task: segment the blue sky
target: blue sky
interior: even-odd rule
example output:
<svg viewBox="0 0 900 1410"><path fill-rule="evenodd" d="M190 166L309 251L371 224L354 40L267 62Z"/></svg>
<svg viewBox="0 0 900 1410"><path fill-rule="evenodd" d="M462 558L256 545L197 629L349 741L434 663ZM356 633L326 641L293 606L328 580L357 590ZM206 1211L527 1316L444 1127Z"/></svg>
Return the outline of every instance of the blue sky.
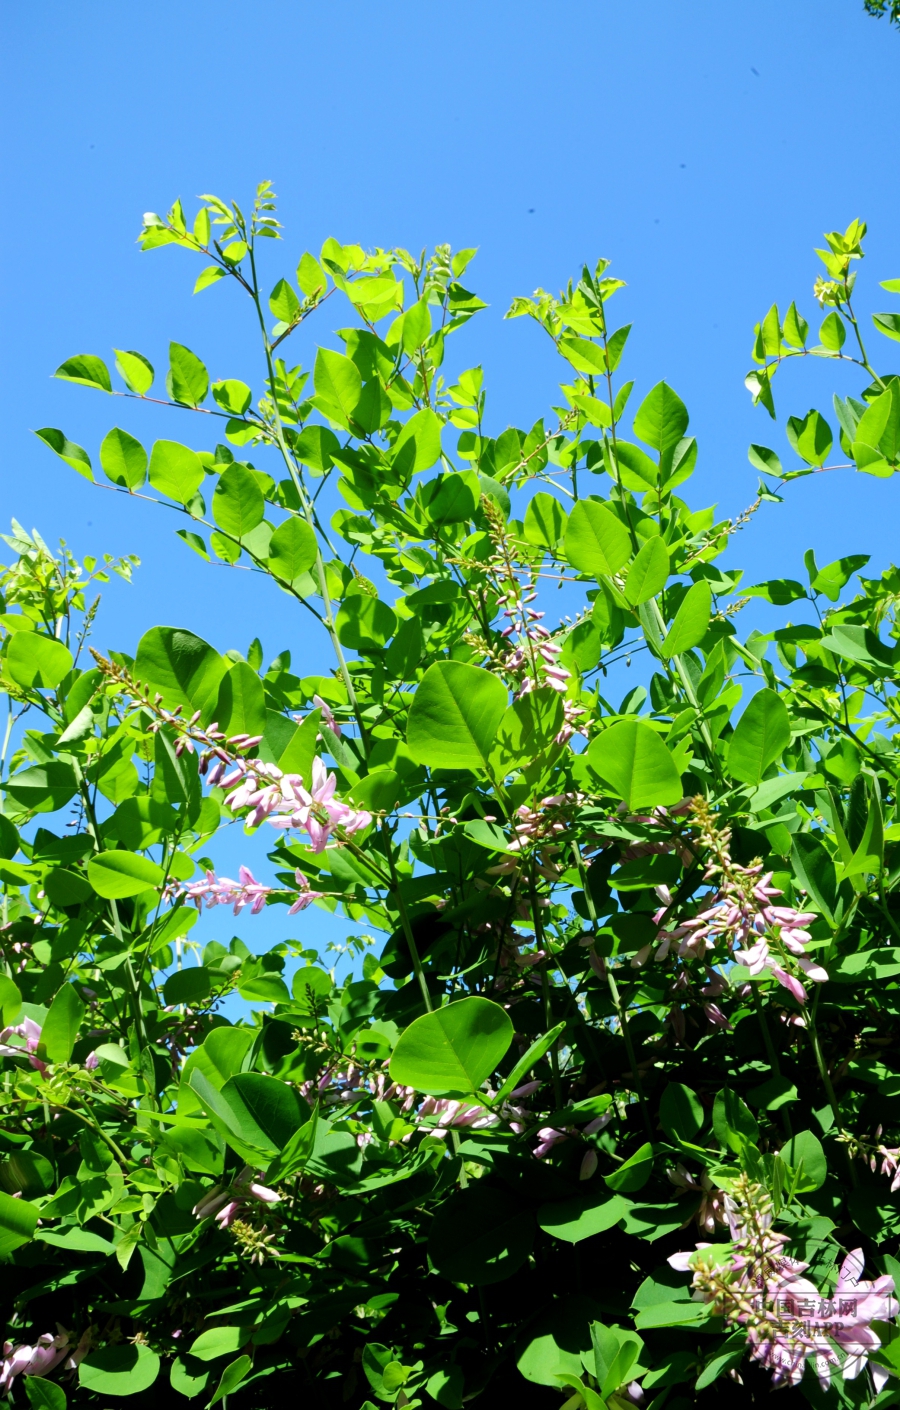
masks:
<svg viewBox="0 0 900 1410"><path fill-rule="evenodd" d="M691 498L734 514L753 499L757 479L745 456L750 440L787 452L784 436L743 390L753 326L772 303L795 299L812 323L820 234L862 216L871 228L858 303L865 313L895 305L876 280L900 276L898 186L888 140L898 127L900 34L866 17L859 0L683 0L677 5L629 0L496 0L441 6L255 0L255 4L158 1L151 10L96 0L80 7L49 1L6 8L2 91L5 194L2 365L5 407L1 513L83 552L138 553L144 562L132 585L109 588L95 641L130 650L142 631L159 622L192 627L222 650L261 635L268 658L287 645L312 668L329 664L290 602L267 582L199 561L174 536L174 516L88 486L29 434L36 426L58 426L92 453L115 422L145 441L168 435L205 449L202 423L47 380L65 356L135 347L164 368L169 338L194 348L215 375L260 380L248 308L220 286L191 299L194 262L177 250L141 255L135 244L141 212L207 191L245 202L261 177L274 181L287 241L270 250L271 283L327 236L374 245L480 247L467 281L491 306L457 338L459 366L484 363L490 430L530 425L558 399L556 359L533 325L501 319L514 294L561 286L584 262L605 254L630 287L617 297L619 321L635 322L626 361L638 393L665 377L687 402L701 451ZM729 559L755 582L771 574L802 576L802 550L814 545L819 562L865 550L879 567L897 556L894 482L834 474L803 481L756 518ZM830 415L831 392L860 391L861 378L810 362L779 374L778 411L801 415L813 404ZM330 305L294 350L305 365L343 322ZM876 354L888 371L900 361L884 343Z"/></svg>

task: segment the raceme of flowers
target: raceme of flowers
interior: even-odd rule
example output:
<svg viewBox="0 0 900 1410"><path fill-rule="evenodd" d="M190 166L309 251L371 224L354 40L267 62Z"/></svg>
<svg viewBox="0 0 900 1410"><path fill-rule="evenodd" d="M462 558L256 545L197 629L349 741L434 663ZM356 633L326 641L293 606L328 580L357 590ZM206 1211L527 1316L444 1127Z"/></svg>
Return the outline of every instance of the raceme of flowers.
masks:
<svg viewBox="0 0 900 1410"><path fill-rule="evenodd" d="M673 1268L692 1271L695 1295L712 1305L713 1311L745 1329L751 1357L772 1371L774 1385L800 1383L807 1360L811 1362L823 1389L828 1389L833 1371L839 1370L845 1381L855 1379L882 1343L871 1323L891 1321L899 1312L892 1277L884 1275L872 1281L863 1280L864 1256L860 1248L849 1253L842 1262L836 1288L824 1295L802 1273L810 1266L783 1253L789 1237L773 1231L774 1208L769 1193L745 1176L740 1176L723 1202L732 1240L730 1245L697 1244L697 1252L672 1255L668 1261ZM888 1374L881 1366L871 1365L876 1391L881 1389Z"/></svg>

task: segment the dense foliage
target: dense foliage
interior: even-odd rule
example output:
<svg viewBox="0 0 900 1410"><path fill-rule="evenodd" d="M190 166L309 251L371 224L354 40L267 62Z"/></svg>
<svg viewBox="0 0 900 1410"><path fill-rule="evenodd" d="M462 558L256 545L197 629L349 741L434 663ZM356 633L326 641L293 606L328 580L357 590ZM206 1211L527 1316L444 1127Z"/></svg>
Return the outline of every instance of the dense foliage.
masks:
<svg viewBox="0 0 900 1410"><path fill-rule="evenodd" d="M223 282L248 301L262 350L261 388L210 379L200 356L173 342L162 400L195 416L204 450L111 429L99 448L99 471L120 493L180 510L190 550L264 573L298 604L298 640L321 628L335 651L331 675L300 675L301 647L265 664L261 644L221 653L186 627L155 626L127 653L92 650L92 584L133 564L75 560L15 526L3 579L1 681L9 705L3 751L0 1252L6 1261L2 1389L37 1406L220 1403L244 1407L402 1405L683 1406L727 1392L738 1405L780 1383L787 1397L854 1406L900 1400L900 1343L891 1340L900 1225L900 1057L899 570L865 577L866 557L851 557L758 585L717 564L738 529L789 480L839 466L888 479L900 465L900 378L874 371L851 299L864 226L826 236L818 343L797 308L771 309L756 331L750 393L774 418L773 377L785 362L807 355L852 364L859 391L833 400L837 432L817 410L786 422L792 469L761 444L749 456L764 478L754 504L733 522L682 498L698 457L684 404L664 381L643 394L618 375L630 329L607 322L621 283L601 260L556 298L542 291L512 304L556 347L565 379L552 423L488 436L480 368L442 375L447 342L485 305L461 283L474 251L365 251L333 240L262 294L262 239L280 239L270 187L261 186L250 215L209 196L190 227L180 207L144 218L143 249L172 245L205 258L196 289ZM191 939L200 907L283 908L285 939L268 951ZM112 396L153 400L154 368L140 352L116 351L117 384L99 356L72 356L56 375ZM217 873L216 834L235 822L270 839L270 879ZM347 321L307 374L285 357L290 335L319 308ZM312 906L354 922L355 977L336 985ZM781 628L742 634L740 612L754 597L787 611ZM37 434L78 473L93 480L92 457L57 428ZM627 658L647 668L617 706L607 697ZM877 333L900 339L900 313L875 314ZM578 614L553 624L551 604L577 597Z"/></svg>

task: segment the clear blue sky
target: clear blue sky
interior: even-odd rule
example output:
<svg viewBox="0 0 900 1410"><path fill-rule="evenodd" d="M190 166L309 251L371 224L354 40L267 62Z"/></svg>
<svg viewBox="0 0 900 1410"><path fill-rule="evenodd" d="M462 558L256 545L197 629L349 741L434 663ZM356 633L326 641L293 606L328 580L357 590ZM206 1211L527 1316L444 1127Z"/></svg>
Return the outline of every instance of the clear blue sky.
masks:
<svg viewBox="0 0 900 1410"><path fill-rule="evenodd" d="M481 247L467 281L491 306L457 338L462 365L485 364L490 427L528 426L557 399L558 366L533 325L501 320L513 294L561 286L586 261L605 254L630 287L617 297L619 319L634 322L627 367L640 392L664 376L686 400L701 449L692 498L734 513L752 500L757 482L745 454L752 439L787 451L782 435L743 390L753 326L774 299L784 308L793 296L813 322L814 243L858 215L870 222L860 304L867 312L896 305L875 281L900 275L900 194L892 151L898 126L900 34L864 16L861 0L650 0L479 0L449 6L289 0L158 2L150 9L102 0L76 5L5 6L2 87L5 204L2 357L5 415L0 512L84 552L138 553L144 561L132 587L110 588L95 641L126 650L155 622L189 626L225 650L261 634L268 657L285 646L326 668L295 608L267 582L200 562L174 537L175 517L88 486L29 434L35 426L58 426L92 453L114 422L148 442L162 434L205 448L202 423L47 380L65 356L135 347L164 369L169 338L193 347L216 375L259 381L248 308L220 286L191 299L195 262L174 249L141 256L134 242L141 214L208 191L247 202L257 179L273 179L287 241L270 249L272 283L327 236L374 245ZM734 558L755 582L771 573L802 576L802 550L813 545L820 561L867 550L879 566L896 557L897 488L892 481L835 475L802 482L744 532ZM813 404L830 415L831 391L858 391L861 380L811 362L779 375L778 410L801 415ZM306 364L342 321L329 306L294 352Z"/></svg>

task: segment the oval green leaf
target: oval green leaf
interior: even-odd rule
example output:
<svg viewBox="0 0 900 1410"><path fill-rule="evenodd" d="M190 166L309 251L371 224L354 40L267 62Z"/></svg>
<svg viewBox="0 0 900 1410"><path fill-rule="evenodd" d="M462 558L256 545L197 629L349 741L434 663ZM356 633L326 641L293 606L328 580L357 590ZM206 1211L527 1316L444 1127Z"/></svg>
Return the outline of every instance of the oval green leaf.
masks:
<svg viewBox="0 0 900 1410"><path fill-rule="evenodd" d="M25 689L55 689L72 668L73 658L65 644L52 637L28 631L19 631L10 636L6 659L6 670L11 679Z"/></svg>
<svg viewBox="0 0 900 1410"><path fill-rule="evenodd" d="M79 1366L79 1384L98 1395L124 1396L137 1394L148 1389L156 1380L160 1366L160 1357L148 1346L141 1343L134 1344L127 1342L119 1345L111 1345L93 1353Z"/></svg>
<svg viewBox="0 0 900 1410"><path fill-rule="evenodd" d="M193 498L204 478L205 472L202 462L194 451L178 443L166 440L157 440L152 447L148 474L151 485L161 493L183 504L187 504Z"/></svg>
<svg viewBox="0 0 900 1410"><path fill-rule="evenodd" d="M637 606L656 596L666 584L670 568L668 552L660 535L655 535L644 543L629 569L624 586L625 597L632 606Z"/></svg>
<svg viewBox="0 0 900 1410"><path fill-rule="evenodd" d="M211 711L216 703L220 683L228 665L209 644L188 630L171 627L154 627L139 640L133 673L137 680L148 686L151 695L160 694L166 707L173 710L179 703L188 714L200 709L206 723L212 719Z"/></svg>
<svg viewBox="0 0 900 1410"><path fill-rule="evenodd" d="M661 647L662 654L667 657L679 655L699 645L708 630L711 607L711 590L708 582L700 580L689 589L681 603Z"/></svg>
<svg viewBox="0 0 900 1410"><path fill-rule="evenodd" d="M477 1091L493 1072L509 1048L513 1035L513 1026L505 1010L491 1000L476 996L455 1002L415 1020L402 1034L394 1050L390 1066L392 1081L430 1095L470 1093Z"/></svg>
<svg viewBox="0 0 900 1410"><path fill-rule="evenodd" d="M148 461L145 449L139 441L121 428L116 427L108 432L100 446L100 461L105 474L110 481L131 490L138 488L145 482Z"/></svg>
<svg viewBox="0 0 900 1410"><path fill-rule="evenodd" d="M779 757L790 742L791 736L790 720L786 706L774 690L764 688L752 697L736 726L729 747L727 766L731 776L741 782L755 786L760 783L765 772Z"/></svg>
<svg viewBox="0 0 900 1410"><path fill-rule="evenodd" d="M625 720L611 726L593 741L587 753L588 763L625 803L630 811L648 807L671 805L682 800L682 789L680 776L672 756L660 737L652 728L642 722Z"/></svg>
<svg viewBox="0 0 900 1410"><path fill-rule="evenodd" d="M281 581L292 584L311 568L316 559L317 549L315 533L305 521L292 516L276 528L269 543L268 567L274 576Z"/></svg>
<svg viewBox="0 0 900 1410"><path fill-rule="evenodd" d="M219 688L215 714L220 728L230 737L238 734L263 735L267 724L267 714L264 688L259 677L246 661L236 663L222 678Z"/></svg>
<svg viewBox="0 0 900 1410"><path fill-rule="evenodd" d="M219 528L238 539L245 537L263 520L265 509L265 499L254 474L243 465L236 463L231 465L221 474L214 491L212 502L212 514Z"/></svg>
<svg viewBox="0 0 900 1410"><path fill-rule="evenodd" d="M89 880L95 892L105 899L121 899L137 895L150 888L159 887L163 883L164 873L158 865L148 858L129 852L119 850L103 852L90 859L87 870Z"/></svg>
<svg viewBox="0 0 900 1410"><path fill-rule="evenodd" d="M430 666L416 692L409 714L407 741L414 759L432 768L480 769L484 767L493 747L498 726L507 708L507 691L502 681L486 670L456 661L439 661Z"/></svg>
<svg viewBox="0 0 900 1410"><path fill-rule="evenodd" d="M576 569L597 577L601 575L610 576L620 570L628 560L631 552L630 538L625 526L607 506L595 500L581 500L574 506L566 526L564 541L565 556Z"/></svg>
<svg viewBox="0 0 900 1410"><path fill-rule="evenodd" d="M66 982L59 990L53 1000L42 1028L40 1041L50 1063L66 1063L70 1060L81 1022L84 1016L85 1005L72 984Z"/></svg>

